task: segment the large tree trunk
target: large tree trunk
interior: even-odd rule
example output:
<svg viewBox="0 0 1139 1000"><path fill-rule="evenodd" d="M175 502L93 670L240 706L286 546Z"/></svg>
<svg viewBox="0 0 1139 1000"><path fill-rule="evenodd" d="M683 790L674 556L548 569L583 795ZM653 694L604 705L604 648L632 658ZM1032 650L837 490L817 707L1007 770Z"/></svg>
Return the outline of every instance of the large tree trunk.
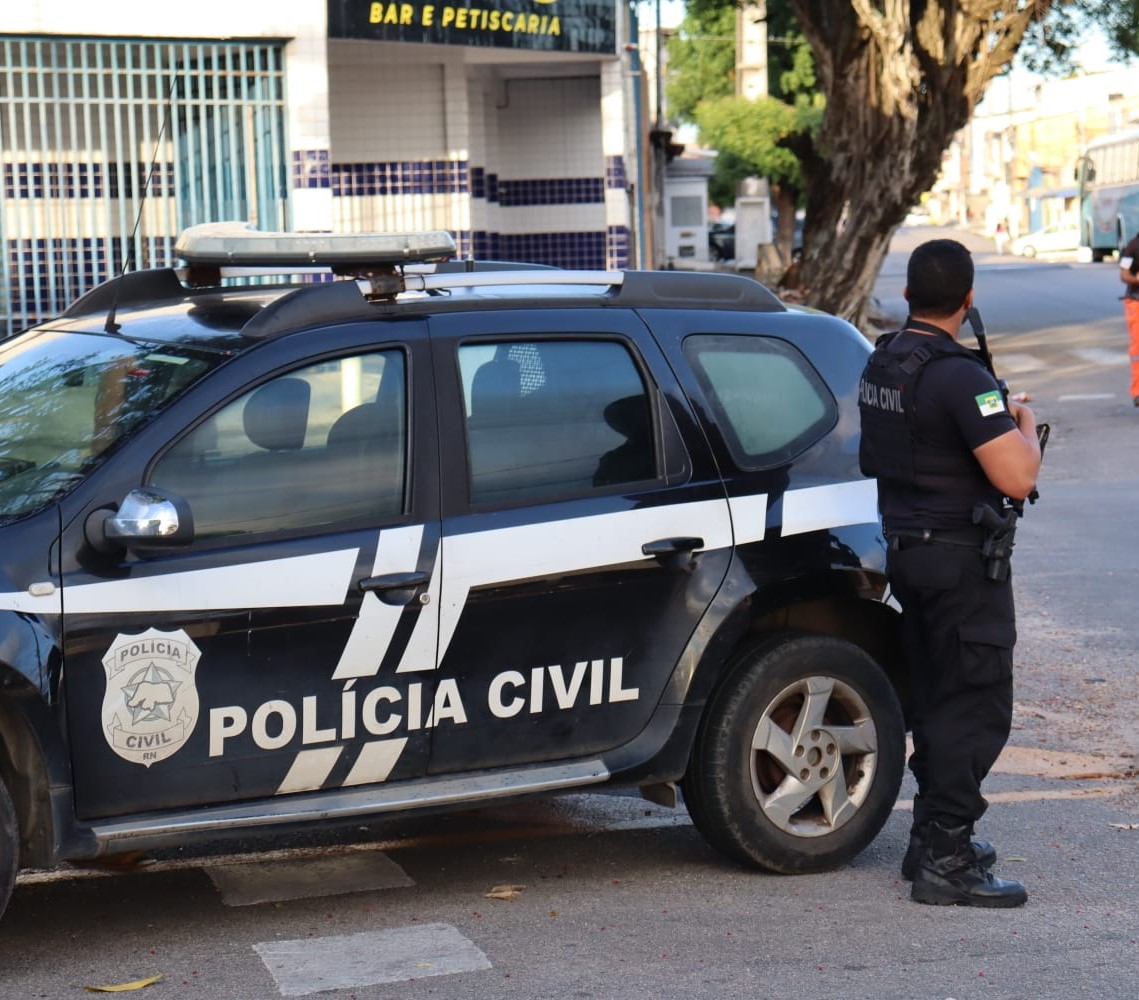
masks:
<svg viewBox="0 0 1139 1000"><path fill-rule="evenodd" d="M773 236L776 249L780 257L784 269L790 267L794 259L795 214L797 209L797 191L788 185L777 183L770 186L776 226Z"/></svg>
<svg viewBox="0 0 1139 1000"><path fill-rule="evenodd" d="M946 148L968 119L990 80L1008 65L1032 19L1046 12L1047 0L789 0L814 53L820 87L828 100L823 122L812 146L799 148L808 193L801 278L807 303L863 325L872 288L893 234L909 210L936 180Z"/></svg>

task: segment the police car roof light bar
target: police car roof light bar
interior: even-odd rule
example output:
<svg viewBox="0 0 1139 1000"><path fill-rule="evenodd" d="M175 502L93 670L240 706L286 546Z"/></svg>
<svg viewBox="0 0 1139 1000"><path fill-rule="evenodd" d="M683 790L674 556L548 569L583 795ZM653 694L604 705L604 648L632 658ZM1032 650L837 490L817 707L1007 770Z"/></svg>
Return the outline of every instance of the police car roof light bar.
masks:
<svg viewBox="0 0 1139 1000"><path fill-rule="evenodd" d="M243 222L222 222L193 226L183 231L175 244L174 253L191 265L220 268L226 266L265 268L308 268L321 266L338 270L366 269L370 267L445 261L457 253L453 237L447 232L335 234L329 233L263 232Z"/></svg>

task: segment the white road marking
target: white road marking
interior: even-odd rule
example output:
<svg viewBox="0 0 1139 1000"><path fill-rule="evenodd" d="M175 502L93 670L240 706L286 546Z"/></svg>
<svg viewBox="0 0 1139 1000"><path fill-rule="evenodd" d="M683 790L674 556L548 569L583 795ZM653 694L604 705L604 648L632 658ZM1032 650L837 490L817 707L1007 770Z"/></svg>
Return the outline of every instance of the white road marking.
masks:
<svg viewBox="0 0 1139 1000"><path fill-rule="evenodd" d="M1116 393L1080 393L1076 394L1068 394L1060 395L1057 400L1059 402L1104 400L1115 398Z"/></svg>
<svg viewBox="0 0 1139 1000"><path fill-rule="evenodd" d="M1070 788L1047 790L1030 790L1006 792L993 792L985 791L984 796L987 802L1002 802L1009 803L1066 800L1070 800L1093 797L1107 797L1121 794L1124 789L1120 786L1097 786L1082 788ZM898 799L893 808L898 811L912 811L913 803L912 799Z"/></svg>
<svg viewBox="0 0 1139 1000"><path fill-rule="evenodd" d="M265 863L260 861L211 867L207 873L219 891L226 906L235 907L294 899L311 898L406 887L414 884L399 865L379 851L329 857L316 856Z"/></svg>
<svg viewBox="0 0 1139 1000"><path fill-rule="evenodd" d="M355 988L465 972L489 970L492 966L485 954L452 925L435 923L394 928L388 930L327 937L265 942L253 946L272 976L281 996L304 996L322 991Z"/></svg>
<svg viewBox="0 0 1139 1000"><path fill-rule="evenodd" d="M1070 353L1074 354L1082 360L1095 365L1106 366L1123 366L1127 364L1129 359L1128 355L1125 351L1094 347L1089 348L1071 349Z"/></svg>
<svg viewBox="0 0 1139 1000"><path fill-rule="evenodd" d="M1047 367L1045 362L1031 354L1017 353L1000 353L995 359L1001 371L1018 372L1026 372L1038 370Z"/></svg>

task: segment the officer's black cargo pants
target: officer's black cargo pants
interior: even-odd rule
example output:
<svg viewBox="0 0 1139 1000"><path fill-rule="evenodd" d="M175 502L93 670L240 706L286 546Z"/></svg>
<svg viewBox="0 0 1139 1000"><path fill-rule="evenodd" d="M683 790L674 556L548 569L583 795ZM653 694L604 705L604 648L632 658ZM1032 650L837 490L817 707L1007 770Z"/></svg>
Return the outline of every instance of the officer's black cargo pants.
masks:
<svg viewBox="0 0 1139 1000"><path fill-rule="evenodd" d="M1016 637L1011 575L1004 581L987 580L979 548L899 538L889 547L888 568L892 589L903 609L903 639L915 700L913 726L914 752L909 761L919 789L914 804L915 830L933 819L947 826L969 825L982 816L987 804L980 791L981 784L1003 748L1012 726L1012 653Z"/></svg>

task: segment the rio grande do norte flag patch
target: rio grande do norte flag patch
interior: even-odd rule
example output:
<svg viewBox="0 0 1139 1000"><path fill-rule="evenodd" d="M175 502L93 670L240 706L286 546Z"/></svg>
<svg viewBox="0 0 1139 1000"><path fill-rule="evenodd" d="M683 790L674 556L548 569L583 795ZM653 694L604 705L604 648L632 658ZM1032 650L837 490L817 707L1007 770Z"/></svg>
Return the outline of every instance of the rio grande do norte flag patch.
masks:
<svg viewBox="0 0 1139 1000"><path fill-rule="evenodd" d="M997 390L993 390L975 396L975 400L982 416L990 416L1005 412L1005 404L1001 393Z"/></svg>

